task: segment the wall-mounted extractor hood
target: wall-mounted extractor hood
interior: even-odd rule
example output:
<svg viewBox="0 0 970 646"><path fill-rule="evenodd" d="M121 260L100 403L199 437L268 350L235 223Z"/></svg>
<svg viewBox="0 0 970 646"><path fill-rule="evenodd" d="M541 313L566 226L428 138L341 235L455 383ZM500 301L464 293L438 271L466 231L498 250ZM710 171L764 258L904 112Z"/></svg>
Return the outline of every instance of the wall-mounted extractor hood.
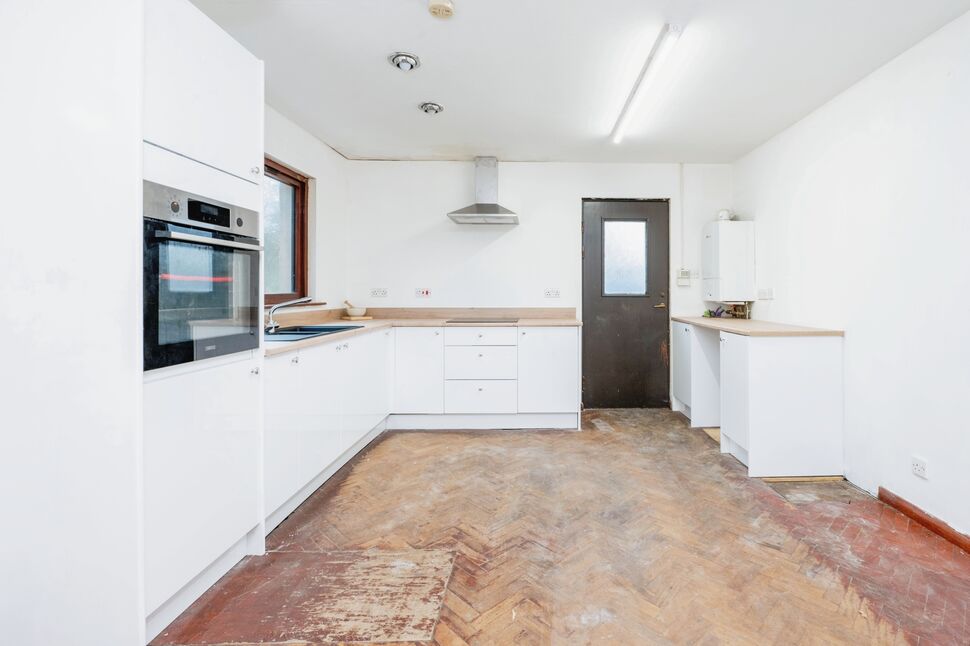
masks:
<svg viewBox="0 0 970 646"><path fill-rule="evenodd" d="M455 211L448 213L448 217L458 224L518 224L518 217L516 213L498 204L498 178L497 159L493 157L475 157L475 183L476 203Z"/></svg>

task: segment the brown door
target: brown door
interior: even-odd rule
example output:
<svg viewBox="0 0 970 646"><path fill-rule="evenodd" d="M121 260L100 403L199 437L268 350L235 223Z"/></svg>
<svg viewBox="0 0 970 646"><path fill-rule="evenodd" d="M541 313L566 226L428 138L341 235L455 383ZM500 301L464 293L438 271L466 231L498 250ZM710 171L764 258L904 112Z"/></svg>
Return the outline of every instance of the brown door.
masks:
<svg viewBox="0 0 970 646"><path fill-rule="evenodd" d="M669 202L665 200L625 200L587 199L583 202L583 363L582 400L584 408L645 408L669 406L669 318L668 312L669 270Z"/></svg>

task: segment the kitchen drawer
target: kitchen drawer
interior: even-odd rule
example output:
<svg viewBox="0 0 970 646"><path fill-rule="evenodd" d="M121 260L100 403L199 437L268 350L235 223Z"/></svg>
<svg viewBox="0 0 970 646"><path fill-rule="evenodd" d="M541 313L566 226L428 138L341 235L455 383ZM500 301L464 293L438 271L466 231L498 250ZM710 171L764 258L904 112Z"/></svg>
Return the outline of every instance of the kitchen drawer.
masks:
<svg viewBox="0 0 970 646"><path fill-rule="evenodd" d="M513 346L517 345L516 327L445 327L445 345L460 346L467 346L472 345Z"/></svg>
<svg viewBox="0 0 970 646"><path fill-rule="evenodd" d="M517 413L517 380L450 380L445 382L445 413L454 414Z"/></svg>
<svg viewBox="0 0 970 646"><path fill-rule="evenodd" d="M517 378L517 348L513 346L447 346L445 350L445 379L486 379L493 380Z"/></svg>

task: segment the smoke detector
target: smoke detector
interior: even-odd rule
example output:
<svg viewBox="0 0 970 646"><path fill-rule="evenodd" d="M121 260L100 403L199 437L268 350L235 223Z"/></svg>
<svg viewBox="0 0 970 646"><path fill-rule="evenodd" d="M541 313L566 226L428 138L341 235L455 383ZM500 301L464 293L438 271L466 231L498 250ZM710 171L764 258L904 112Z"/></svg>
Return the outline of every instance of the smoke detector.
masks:
<svg viewBox="0 0 970 646"><path fill-rule="evenodd" d="M432 16L443 19L450 18L454 12L454 6L452 0L429 0L428 9Z"/></svg>
<svg viewBox="0 0 970 646"><path fill-rule="evenodd" d="M428 114L436 114L441 113L444 109L442 105L432 102L425 102L420 105L419 109Z"/></svg>
<svg viewBox="0 0 970 646"><path fill-rule="evenodd" d="M388 57L390 63L402 71L406 72L418 68L420 65L420 60L416 55L405 52L396 52Z"/></svg>

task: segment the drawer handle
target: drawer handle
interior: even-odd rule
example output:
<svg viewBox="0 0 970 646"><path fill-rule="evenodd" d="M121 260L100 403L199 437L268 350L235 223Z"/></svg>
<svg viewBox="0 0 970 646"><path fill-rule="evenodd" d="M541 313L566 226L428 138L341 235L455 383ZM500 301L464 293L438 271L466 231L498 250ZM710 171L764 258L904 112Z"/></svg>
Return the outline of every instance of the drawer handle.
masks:
<svg viewBox="0 0 970 646"><path fill-rule="evenodd" d="M298 364L299 362L299 356L295 356L297 357L292 358L291 362L294 364Z"/></svg>
<svg viewBox="0 0 970 646"><path fill-rule="evenodd" d="M483 334L479 333L477 336L479 337L477 338L483 338Z"/></svg>
<svg viewBox="0 0 970 646"><path fill-rule="evenodd" d="M478 355L479 358L482 358L484 355L480 353Z"/></svg>
<svg viewBox="0 0 970 646"><path fill-rule="evenodd" d="M483 387L479 387L478 390L479 392L483 392L484 390L484 388Z"/></svg>

